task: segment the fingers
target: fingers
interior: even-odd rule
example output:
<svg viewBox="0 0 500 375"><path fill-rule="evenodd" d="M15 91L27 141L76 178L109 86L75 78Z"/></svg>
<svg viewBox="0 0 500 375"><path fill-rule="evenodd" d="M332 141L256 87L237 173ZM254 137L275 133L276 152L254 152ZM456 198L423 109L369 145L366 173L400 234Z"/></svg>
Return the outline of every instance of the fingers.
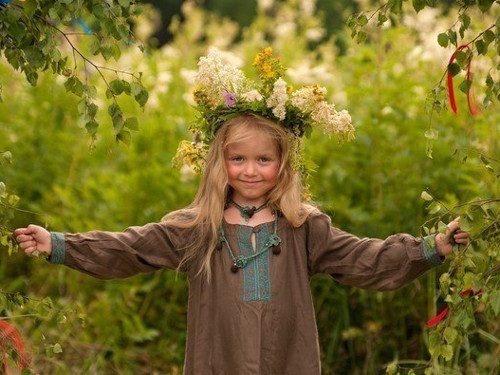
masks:
<svg viewBox="0 0 500 375"><path fill-rule="evenodd" d="M37 248L37 242L35 241L28 241L24 242L19 245L21 249L23 249L25 253L29 256L36 256L39 252Z"/></svg>
<svg viewBox="0 0 500 375"><path fill-rule="evenodd" d="M36 246L34 247L30 247L24 250L27 255L30 256L36 256L40 253L39 252L36 247Z"/></svg>
<svg viewBox="0 0 500 375"><path fill-rule="evenodd" d="M458 244L467 244L469 235L468 233L460 230L458 230L453 236L454 241Z"/></svg>
<svg viewBox="0 0 500 375"><path fill-rule="evenodd" d="M18 235L16 238L17 242L20 243L26 241L33 241L34 239L34 237L30 235L26 235L22 234L23 235Z"/></svg>
<svg viewBox="0 0 500 375"><path fill-rule="evenodd" d="M19 246L22 250L26 251L29 248L31 247L35 247L36 249L37 243L37 242L33 240L29 240L31 241L24 241L20 243L19 242Z"/></svg>
<svg viewBox="0 0 500 375"><path fill-rule="evenodd" d="M27 228L19 228L15 230L14 233L16 236L22 234L31 234L32 232L32 230Z"/></svg>
<svg viewBox="0 0 500 375"><path fill-rule="evenodd" d="M451 221L447 226L449 232L453 232L460 229L460 227L458 221L454 220L455 221Z"/></svg>
<svg viewBox="0 0 500 375"><path fill-rule="evenodd" d="M29 256L34 256L38 253L37 246L37 241L35 241L33 236L28 234L20 234L23 233L30 233L29 229L23 228L19 228L21 229L16 229L14 233L17 235L16 239L18 243L20 248Z"/></svg>

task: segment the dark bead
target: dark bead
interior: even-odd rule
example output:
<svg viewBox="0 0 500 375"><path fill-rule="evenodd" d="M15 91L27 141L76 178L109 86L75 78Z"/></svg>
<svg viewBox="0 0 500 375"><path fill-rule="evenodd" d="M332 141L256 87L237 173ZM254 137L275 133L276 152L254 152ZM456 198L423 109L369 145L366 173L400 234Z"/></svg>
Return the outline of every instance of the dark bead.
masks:
<svg viewBox="0 0 500 375"><path fill-rule="evenodd" d="M280 245L275 245L277 246L273 246L272 249L273 254L278 255L281 253L281 249Z"/></svg>
<svg viewBox="0 0 500 375"><path fill-rule="evenodd" d="M254 206L251 208L246 207L244 210L244 212L249 218L253 217L254 214L256 210L256 207Z"/></svg>
<svg viewBox="0 0 500 375"><path fill-rule="evenodd" d="M234 273L238 272L239 269L236 264L233 264L231 267L231 271Z"/></svg>
<svg viewBox="0 0 500 375"><path fill-rule="evenodd" d="M261 228L260 230L260 227L254 226L256 227L253 227L252 231L254 232L252 233L256 233L260 232Z"/></svg>

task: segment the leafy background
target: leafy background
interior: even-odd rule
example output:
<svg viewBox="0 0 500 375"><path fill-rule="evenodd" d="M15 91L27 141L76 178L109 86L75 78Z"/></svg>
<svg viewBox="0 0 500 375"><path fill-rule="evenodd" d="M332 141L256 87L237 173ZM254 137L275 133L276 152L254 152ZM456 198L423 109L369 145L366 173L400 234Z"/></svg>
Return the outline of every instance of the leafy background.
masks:
<svg viewBox="0 0 500 375"><path fill-rule="evenodd" d="M132 27L136 35L149 46L145 54L133 45L122 49L120 60L101 61L108 67L143 73L142 82L149 91L149 100L143 111L129 97L119 98L122 111L139 119L139 132L134 132L129 146L115 142L113 123L103 110L96 115L100 125L93 151L89 152L91 141L78 110L79 97L66 93L62 79L48 73L39 76L36 88L6 63L0 63L3 102L0 106L0 151L11 150L13 163L0 169L8 193L22 197L18 207L31 212L16 211L9 224L12 229L35 223L60 232L81 232L98 229L114 231L159 220L166 213L189 204L195 195L199 178L187 170L174 170L170 165L179 141L190 137L185 128L195 117L190 94L197 61L212 45L229 52L235 61L252 61L257 50L271 44L289 70L286 77L296 85L322 83L339 109L348 108L357 130L356 141L341 145L315 134L306 144L307 157L318 166L310 186L315 200L333 219L334 225L360 236L383 237L402 231L420 236L419 228L429 216L419 195L425 189L450 206L479 197L499 196L498 178L486 169L478 154L499 157L499 103L492 103L479 117L467 114L464 94L458 94L459 116L446 110L433 117L432 159L425 154L429 144L429 113L425 111L427 94L440 80L453 49L438 47L437 35L454 23L455 8L447 6L400 15L392 27L368 28L368 42L357 45L343 21L363 4L318 2L291 0L277 3L269 13L266 1L250 2L255 12L252 19L245 19L246 10L227 19L227 1L214 1L201 5L193 1L177 2L181 12L163 21L171 23L167 31L156 8L148 5ZM34 360L34 372L44 374L181 374L185 347L188 285L185 277L166 270L125 280L103 282L59 266L51 266L41 259L29 260L21 252L10 256L5 250L0 253L1 316L8 317L21 330ZM448 263L400 290L383 293L368 292L336 283L326 275L314 276L311 285L317 317L324 374L372 374L382 372L390 361L400 360L400 372L409 373L405 366L425 364L429 358L426 321L436 313L437 278L448 269ZM473 329L451 364L446 365L446 373L493 374L499 369L500 331L498 320L489 318L479 303ZM473 59L476 96L481 100L486 90L484 78L490 70L487 60L490 55ZM496 21L491 14L472 13L471 35ZM106 101L104 84L96 72L88 70L88 78L97 88L96 103L102 108ZM85 54L92 48L90 38L83 35L73 39ZM26 297L10 298L10 291Z"/></svg>

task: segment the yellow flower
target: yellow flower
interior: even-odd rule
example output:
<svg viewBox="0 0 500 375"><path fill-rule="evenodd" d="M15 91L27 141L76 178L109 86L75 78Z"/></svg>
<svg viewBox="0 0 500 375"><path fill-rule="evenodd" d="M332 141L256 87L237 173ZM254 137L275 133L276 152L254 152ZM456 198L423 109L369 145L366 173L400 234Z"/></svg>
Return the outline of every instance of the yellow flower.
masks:
<svg viewBox="0 0 500 375"><path fill-rule="evenodd" d="M266 77L269 78L273 78L275 74L273 71L270 71L266 73Z"/></svg>
<svg viewBox="0 0 500 375"><path fill-rule="evenodd" d="M255 66L259 65L261 57L260 58L260 53L258 53L255 57L254 61L253 66Z"/></svg>
<svg viewBox="0 0 500 375"><path fill-rule="evenodd" d="M272 72L271 71L271 66L269 64L265 64L261 66L261 70L266 73Z"/></svg>
<svg viewBox="0 0 500 375"><path fill-rule="evenodd" d="M265 48L262 52L263 54L267 56L271 56L273 51L272 52L272 48L270 47Z"/></svg>

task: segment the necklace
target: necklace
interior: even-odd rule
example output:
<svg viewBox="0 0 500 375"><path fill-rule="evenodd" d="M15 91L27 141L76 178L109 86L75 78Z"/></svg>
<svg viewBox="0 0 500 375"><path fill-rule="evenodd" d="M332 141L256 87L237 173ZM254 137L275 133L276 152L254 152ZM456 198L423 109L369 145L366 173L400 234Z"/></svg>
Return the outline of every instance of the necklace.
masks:
<svg viewBox="0 0 500 375"><path fill-rule="evenodd" d="M231 267L231 272L235 273L241 268L245 268L248 262L264 253L270 249L272 249L273 254L279 255L281 251L281 247L280 245L282 241L277 232L277 224L278 216L277 212L273 211L275 217L274 222L274 228L273 233L269 236L264 245L262 250L250 256L245 256L241 255L235 256L231 248L227 239L226 239L222 224L219 229L220 237L220 241L226 244L230 254L233 263Z"/></svg>
<svg viewBox="0 0 500 375"><path fill-rule="evenodd" d="M254 206L251 207L247 206L243 206L243 207L238 204L231 199L229 203L236 207L240 211L240 215L244 218L246 223L248 223L251 217L256 213L267 207L267 202L257 208Z"/></svg>

